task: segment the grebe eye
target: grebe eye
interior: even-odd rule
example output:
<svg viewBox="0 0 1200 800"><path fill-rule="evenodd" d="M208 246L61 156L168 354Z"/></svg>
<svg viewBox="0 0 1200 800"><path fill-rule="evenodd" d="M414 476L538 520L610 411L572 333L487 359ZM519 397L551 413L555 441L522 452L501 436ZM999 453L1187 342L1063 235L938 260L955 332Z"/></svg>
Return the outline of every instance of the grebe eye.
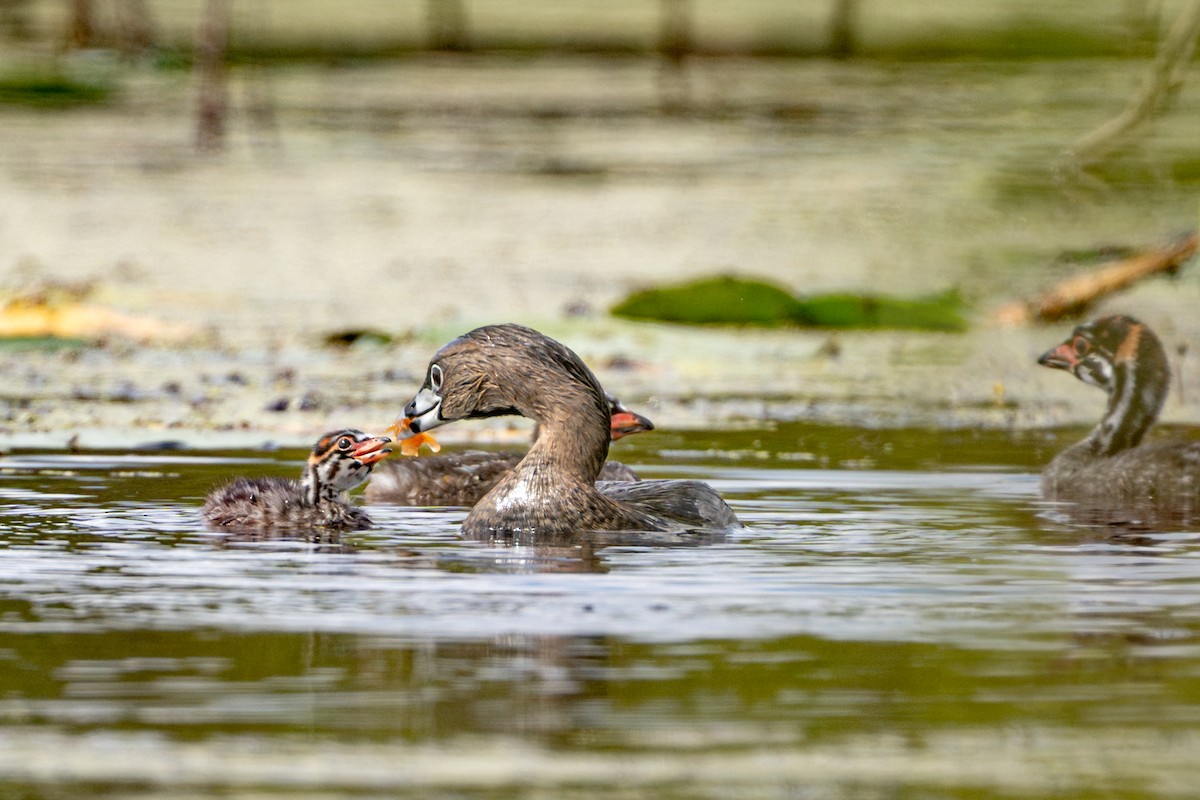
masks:
<svg viewBox="0 0 1200 800"><path fill-rule="evenodd" d="M1080 337L1076 337L1074 341L1074 349L1077 356L1081 357L1087 354L1090 349L1090 344L1087 339Z"/></svg>
<svg viewBox="0 0 1200 800"><path fill-rule="evenodd" d="M336 444L337 449L344 451L350 450L354 446L354 441L349 437L344 436L339 439Z"/></svg>
<svg viewBox="0 0 1200 800"><path fill-rule="evenodd" d="M430 366L429 377L430 386L434 392L440 392L443 384L443 372L440 365L434 364Z"/></svg>

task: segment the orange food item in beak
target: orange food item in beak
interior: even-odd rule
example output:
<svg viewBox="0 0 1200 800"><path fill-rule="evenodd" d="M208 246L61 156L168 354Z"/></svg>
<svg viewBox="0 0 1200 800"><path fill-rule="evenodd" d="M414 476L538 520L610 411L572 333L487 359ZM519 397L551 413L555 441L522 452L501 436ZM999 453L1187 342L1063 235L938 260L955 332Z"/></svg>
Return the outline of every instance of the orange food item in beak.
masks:
<svg viewBox="0 0 1200 800"><path fill-rule="evenodd" d="M424 433L419 433L400 441L400 447L402 455L409 456L417 456L422 445L428 446L431 452L436 453L440 451L441 447L439 443L430 434Z"/></svg>
<svg viewBox="0 0 1200 800"><path fill-rule="evenodd" d="M410 432L410 419L401 416L385 429L385 433L393 434L399 441L401 454L410 457L419 455L419 450L422 445L427 446L434 453L440 452L441 445L429 433L418 433L414 434Z"/></svg>

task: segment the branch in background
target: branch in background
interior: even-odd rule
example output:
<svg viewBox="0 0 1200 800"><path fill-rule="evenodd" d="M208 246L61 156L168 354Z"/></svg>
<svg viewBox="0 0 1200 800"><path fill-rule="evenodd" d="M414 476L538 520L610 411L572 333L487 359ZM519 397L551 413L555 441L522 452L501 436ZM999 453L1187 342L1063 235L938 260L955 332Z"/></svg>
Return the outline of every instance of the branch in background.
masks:
<svg viewBox="0 0 1200 800"><path fill-rule="evenodd" d="M196 38L196 72L199 84L196 126L196 148L202 152L213 152L221 149L224 144L228 103L225 84L225 54L228 43L230 22L228 0L206 0Z"/></svg>
<svg viewBox="0 0 1200 800"><path fill-rule="evenodd" d="M471 48L468 30L467 11L463 0L427 0L427 31L428 45L431 50L447 52L466 52Z"/></svg>
<svg viewBox="0 0 1200 800"><path fill-rule="evenodd" d="M74 284L38 283L15 290L0 291L0 346L11 346L14 340L34 339L97 340L114 336L139 341L169 342L180 341L196 336L198 332L188 323L170 322L125 313L88 300L97 288L93 282L80 282Z"/></svg>
<svg viewBox="0 0 1200 800"><path fill-rule="evenodd" d="M1196 253L1200 236L1194 231L1173 243L1132 257L1108 264L1096 270L1069 278L1039 297L1016 301L1001 308L994 317L999 324L1010 325L1026 324L1031 321L1050 322L1069 316L1081 315L1091 305L1103 297L1126 287L1137 281L1158 273L1175 271Z"/></svg>
<svg viewBox="0 0 1200 800"><path fill-rule="evenodd" d="M690 104L690 88L686 67L686 59L693 53L694 39L691 0L660 0L660 23L658 33L657 49L662 65L659 76L660 107L665 113L683 112Z"/></svg>
<svg viewBox="0 0 1200 800"><path fill-rule="evenodd" d="M1075 141L1065 153L1068 167L1076 171L1101 160L1121 145L1129 134L1156 113L1164 111L1176 97L1182 84L1200 33L1200 0L1191 0L1178 16L1160 45L1149 75L1120 114Z"/></svg>
<svg viewBox="0 0 1200 800"><path fill-rule="evenodd" d="M831 18L830 31L829 54L836 58L849 58L855 54L856 46L856 27L857 0L835 0Z"/></svg>
<svg viewBox="0 0 1200 800"><path fill-rule="evenodd" d="M64 42L66 49L71 50L88 48L93 45L96 37L96 32L92 10L91 0L69 0Z"/></svg>
<svg viewBox="0 0 1200 800"><path fill-rule="evenodd" d="M147 52L156 46L156 26L147 0L124 0L117 7L120 49L126 58L132 58Z"/></svg>
<svg viewBox="0 0 1200 800"><path fill-rule="evenodd" d="M24 42L33 39L33 26L31 20L31 0L0 0L0 35L9 40L17 42Z"/></svg>

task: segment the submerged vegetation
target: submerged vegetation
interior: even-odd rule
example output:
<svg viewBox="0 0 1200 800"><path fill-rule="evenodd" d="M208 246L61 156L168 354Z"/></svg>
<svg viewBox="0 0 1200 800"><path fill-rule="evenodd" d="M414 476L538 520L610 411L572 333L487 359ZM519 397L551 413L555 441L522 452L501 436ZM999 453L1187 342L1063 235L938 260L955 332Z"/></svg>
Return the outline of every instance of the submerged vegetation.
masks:
<svg viewBox="0 0 1200 800"><path fill-rule="evenodd" d="M38 351L51 351L81 349L87 347L89 342L83 338L75 337L66 337L55 335L2 335L0 339L0 353L11 352Z"/></svg>
<svg viewBox="0 0 1200 800"><path fill-rule="evenodd" d="M47 108L63 108L103 103L109 100L116 88L111 82L93 79L83 80L52 69L24 69L0 75L0 104Z"/></svg>

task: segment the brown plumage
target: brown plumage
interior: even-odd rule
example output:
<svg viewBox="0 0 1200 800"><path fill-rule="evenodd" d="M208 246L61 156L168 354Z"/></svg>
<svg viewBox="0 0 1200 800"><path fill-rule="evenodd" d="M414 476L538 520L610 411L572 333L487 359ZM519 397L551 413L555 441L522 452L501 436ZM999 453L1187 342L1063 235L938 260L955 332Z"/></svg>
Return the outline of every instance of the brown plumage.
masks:
<svg viewBox="0 0 1200 800"><path fill-rule="evenodd" d="M1070 372L1081 381L1103 389L1110 397L1105 415L1087 437L1056 456L1042 474L1043 494L1050 499L1074 501L1106 521L1125 521L1132 517L1193 517L1200 509L1200 442L1173 441L1141 444L1143 438L1156 420L1168 392L1171 375L1166 354L1157 336L1144 324L1128 316L1106 316L1077 327L1066 341L1042 355L1038 363Z"/></svg>
<svg viewBox="0 0 1200 800"><path fill-rule="evenodd" d="M410 506L473 506L509 471L519 462L523 453L467 451L382 463L375 470L365 492L365 499L371 503L389 503ZM610 396L610 432L612 440L654 429L651 421L643 416L630 411L617 399ZM633 469L619 462L605 461L598 478L603 481L636 481L640 478ZM534 427L533 442L537 439L539 429Z"/></svg>
<svg viewBox="0 0 1200 800"><path fill-rule="evenodd" d="M350 504L347 492L366 480L375 464L391 452L383 447L391 441L385 437L373 437L352 428L326 434L317 442L308 459L300 480L276 477L238 478L208 494L203 510L204 519L213 526L243 530L276 530L321 528L343 530L371 528L371 521L365 511Z"/></svg>
<svg viewBox="0 0 1200 800"><path fill-rule="evenodd" d="M558 342L530 328L507 324L482 327L448 343L431 360L423 387L404 410L413 432L422 432L454 420L510 414L524 415L539 424L540 435L526 455L473 507L462 527L466 534L479 537L561 538L593 531L654 531L723 530L740 525L735 515L710 486L698 481L649 481L595 485L610 445L610 407L600 383L576 354Z"/></svg>

